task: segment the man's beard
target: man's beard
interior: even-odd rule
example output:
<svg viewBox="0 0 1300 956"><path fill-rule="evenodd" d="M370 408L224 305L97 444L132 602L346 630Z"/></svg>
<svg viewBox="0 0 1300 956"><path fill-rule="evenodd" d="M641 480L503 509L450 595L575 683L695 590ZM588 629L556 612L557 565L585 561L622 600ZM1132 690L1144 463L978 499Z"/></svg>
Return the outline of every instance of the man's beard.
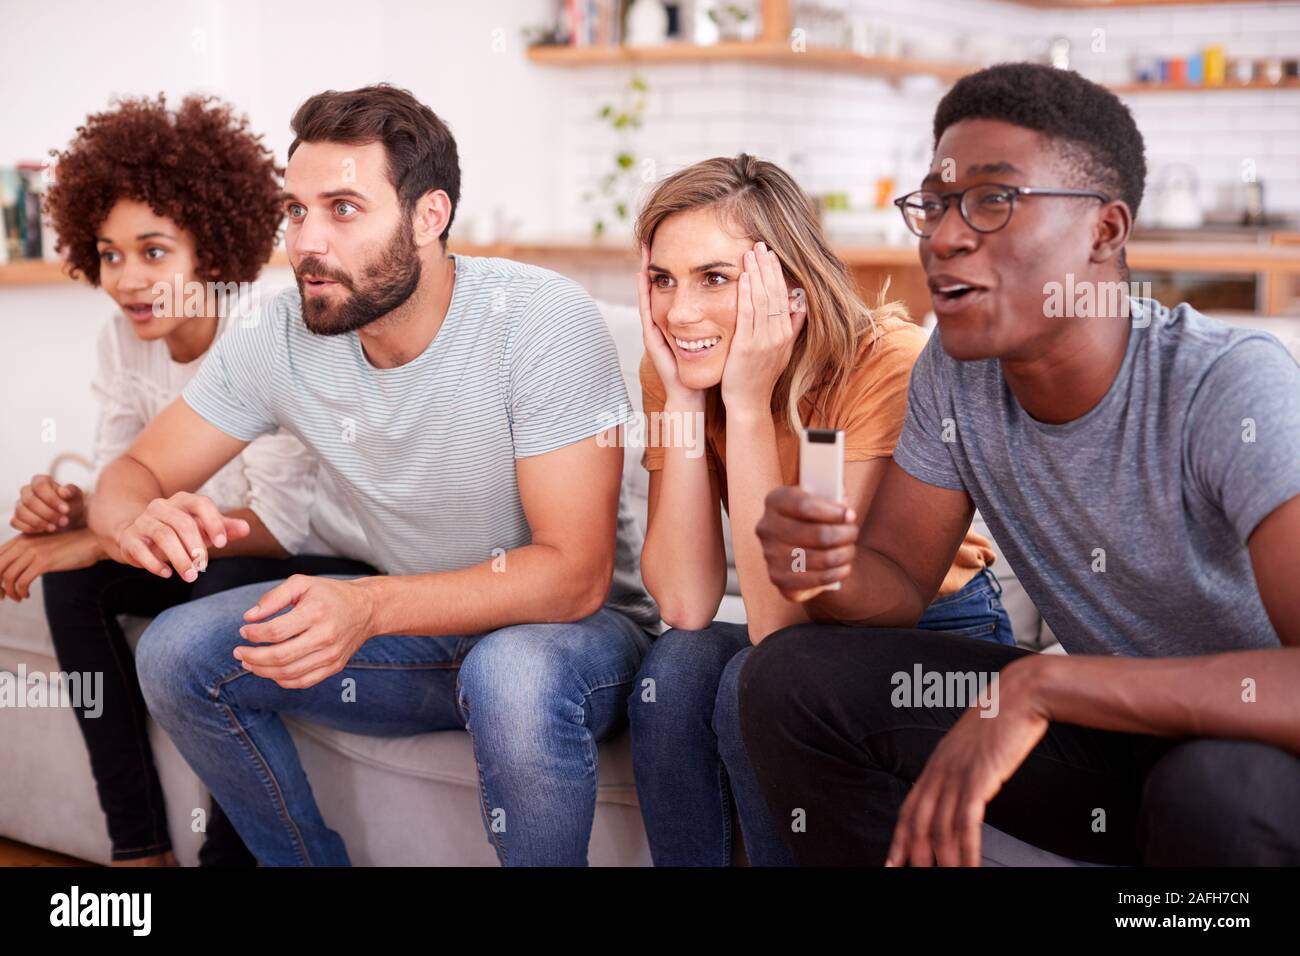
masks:
<svg viewBox="0 0 1300 956"><path fill-rule="evenodd" d="M404 218L385 250L371 263L360 270L368 283L359 289L349 275L328 269L320 260L309 257L299 263L295 275L303 305L304 325L313 333L323 335L340 335L358 330L385 316L405 303L417 288L421 274L421 265L416 249L410 220ZM327 296L306 296L302 277L303 273L338 282L351 293L340 302L331 301Z"/></svg>

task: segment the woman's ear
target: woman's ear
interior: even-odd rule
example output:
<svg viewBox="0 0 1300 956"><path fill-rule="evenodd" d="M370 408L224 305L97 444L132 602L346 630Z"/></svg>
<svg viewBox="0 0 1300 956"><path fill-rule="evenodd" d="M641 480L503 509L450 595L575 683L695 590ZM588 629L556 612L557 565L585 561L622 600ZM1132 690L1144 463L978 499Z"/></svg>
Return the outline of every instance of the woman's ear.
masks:
<svg viewBox="0 0 1300 956"><path fill-rule="evenodd" d="M795 287L789 291L788 302L795 335L797 336L806 319L807 311L806 293L802 287Z"/></svg>

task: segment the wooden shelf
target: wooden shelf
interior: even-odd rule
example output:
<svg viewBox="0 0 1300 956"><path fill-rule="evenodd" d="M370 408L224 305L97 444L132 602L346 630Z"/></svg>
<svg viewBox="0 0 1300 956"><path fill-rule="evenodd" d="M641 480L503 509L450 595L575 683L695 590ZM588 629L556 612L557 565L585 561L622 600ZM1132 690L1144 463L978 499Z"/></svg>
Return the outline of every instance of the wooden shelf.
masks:
<svg viewBox="0 0 1300 956"><path fill-rule="evenodd" d="M1219 6L1225 4L1256 3L1260 0L1010 0L1018 5L1053 10L1062 11L1104 8L1144 8L1174 6Z"/></svg>
<svg viewBox="0 0 1300 956"><path fill-rule="evenodd" d="M815 48L796 54L787 43L751 42L725 42L710 46L699 46L685 43L648 47L603 46L599 47L537 46L528 49L528 58L539 65L573 68L618 65L626 66L682 63L739 62L890 78L917 75L935 76L948 83L979 69L976 65L906 58L865 56L849 50L830 48ZM1114 93L1217 92L1260 90L1300 90L1300 79L1285 79L1279 83L1256 80L1244 84L1228 82L1218 85L1194 84L1127 83L1109 85Z"/></svg>
<svg viewBox="0 0 1300 956"><path fill-rule="evenodd" d="M1136 241L1125 244L1126 260L1132 271L1158 271L1193 273L1258 273L1265 272L1300 276L1300 250L1274 246L1188 242Z"/></svg>
<svg viewBox="0 0 1300 956"><path fill-rule="evenodd" d="M634 262L636 257L631 247L620 244L564 243L496 243L488 245L476 245L451 241L448 245L449 251L471 256L499 257L527 261L538 258L624 258ZM0 288L63 283L71 281L64 263L38 260L20 260L0 265ZM266 268L288 268L290 263L284 250L276 250Z"/></svg>
<svg viewBox="0 0 1300 956"><path fill-rule="evenodd" d="M1272 246L1243 243L1215 243L1138 240L1126 244L1127 261L1133 271L1192 272L1249 274L1266 272L1287 275L1300 275L1300 246L1279 242ZM451 242L449 250L467 255L504 257L526 262L541 259L573 259L635 262L633 249L622 244L594 244L575 241L550 243L497 243L486 246ZM920 268L915 245L866 245L836 245L836 252L850 268ZM23 261L0 265L0 287L61 283L69 280L60 262ZM288 267L287 257L281 250L272 257L269 267Z"/></svg>
<svg viewBox="0 0 1300 956"><path fill-rule="evenodd" d="M0 264L0 286L17 286L60 282L70 278L65 271L65 264L61 262L48 262L41 260L18 260Z"/></svg>
<svg viewBox="0 0 1300 956"><path fill-rule="evenodd" d="M528 59L541 65L571 68L616 65L739 62L891 78L913 75L929 75L951 82L977 69L974 65L896 57L863 56L850 50L831 48L813 48L803 52L794 52L786 42L726 42L705 46L684 43L647 47L602 46L597 47L535 46L528 49Z"/></svg>
<svg viewBox="0 0 1300 956"><path fill-rule="evenodd" d="M1227 83L1219 85L1186 84L1133 83L1111 85L1107 88L1116 93L1153 93L1176 92L1184 93L1248 91L1255 90L1300 90L1300 79L1285 79L1281 82L1276 84L1258 80L1246 84L1236 83Z"/></svg>
<svg viewBox="0 0 1300 956"><path fill-rule="evenodd" d="M1300 276L1300 248L1232 243L1186 242L1140 240L1128 242L1125 247L1127 263L1132 271L1246 274L1268 272ZM916 248L912 246L836 246L835 252L850 268L881 266L908 268L920 266Z"/></svg>

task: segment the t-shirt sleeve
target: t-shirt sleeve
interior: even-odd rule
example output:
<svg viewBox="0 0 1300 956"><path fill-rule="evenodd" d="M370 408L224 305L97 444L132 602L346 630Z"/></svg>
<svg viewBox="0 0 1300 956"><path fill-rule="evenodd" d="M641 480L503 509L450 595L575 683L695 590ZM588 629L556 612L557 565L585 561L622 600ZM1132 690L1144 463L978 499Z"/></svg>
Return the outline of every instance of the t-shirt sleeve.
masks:
<svg viewBox="0 0 1300 956"><path fill-rule="evenodd" d="M1283 503L1300 494L1300 366L1277 340L1261 335L1242 340L1217 359L1203 377L1188 412L1184 434L1186 463L1192 482L1204 497L1220 506L1244 543L1263 519Z"/></svg>
<svg viewBox="0 0 1300 956"><path fill-rule="evenodd" d="M845 461L861 461L891 456L898 441L908 407L908 389L913 367L925 344L924 334L915 326L902 324L880 336L873 346L867 346L848 385L849 399L842 404L840 428L845 432Z"/></svg>
<svg viewBox="0 0 1300 956"><path fill-rule="evenodd" d="M516 459L543 454L594 436L628 421L632 411L613 339L595 302L575 283L566 279L548 279L533 293L521 313L510 358L509 378L509 407Z"/></svg>
<svg viewBox="0 0 1300 956"><path fill-rule="evenodd" d="M275 296L262 307L256 322L231 328L213 344L198 371L181 393L183 398L195 412L225 433L241 441L249 442L261 435L276 431L277 423L272 415L271 394L277 337L273 326L278 314Z"/></svg>
<svg viewBox="0 0 1300 956"><path fill-rule="evenodd" d="M948 395L947 366L952 360L942 351L939 333L934 331L916 363L911 374L905 419L893 455L894 461L908 473L919 480L935 486L957 490L966 489L953 458L957 426Z"/></svg>

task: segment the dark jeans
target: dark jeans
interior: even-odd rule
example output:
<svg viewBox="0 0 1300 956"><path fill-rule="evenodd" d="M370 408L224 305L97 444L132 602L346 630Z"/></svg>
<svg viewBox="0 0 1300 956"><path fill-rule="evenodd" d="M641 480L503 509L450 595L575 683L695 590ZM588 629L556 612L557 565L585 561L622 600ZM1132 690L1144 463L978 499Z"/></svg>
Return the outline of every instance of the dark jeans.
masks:
<svg viewBox="0 0 1300 956"><path fill-rule="evenodd" d="M803 626L777 632L755 649L739 678L740 720L744 741L772 815L783 822L802 810L803 830L783 826L782 835L799 865L882 865L888 850L899 808L939 740L965 710L959 707L913 705L905 696L895 700L896 675L915 671L991 673L1029 652L925 631ZM1083 861L1108 865L1300 865L1300 813L1295 812L1300 786L1300 756L1269 745L1239 740L1161 737L1105 731L1057 722L990 802L984 818L989 825L1037 847Z"/></svg>
<svg viewBox="0 0 1300 956"><path fill-rule="evenodd" d="M745 625L717 621L701 632L672 629L657 638L642 665L627 704L632 733L633 769L653 862L660 866L729 866L732 855L732 803L734 799L749 864L756 866L791 866L794 862L783 840L783 819L770 816L742 740L737 702L737 680L747 659L754 650ZM986 569L953 594L932 603L918 625L996 644L1014 644L1009 618L998 597L1001 589L994 575Z"/></svg>
<svg viewBox="0 0 1300 956"><path fill-rule="evenodd" d="M106 560L80 570L48 573L43 580L44 604L56 653L63 671L103 673L102 714L88 719L79 708L74 710L87 745L100 803L105 813L115 862L160 854L171 849L163 797L146 730L146 711L132 655L116 615L155 616L168 608L245 584L279 580L293 574L375 574L368 565L347 559L306 555L283 560L259 558L215 558L192 585L175 575L162 579L145 570ZM234 829L214 801L200 855L201 865L224 866L257 865Z"/></svg>

